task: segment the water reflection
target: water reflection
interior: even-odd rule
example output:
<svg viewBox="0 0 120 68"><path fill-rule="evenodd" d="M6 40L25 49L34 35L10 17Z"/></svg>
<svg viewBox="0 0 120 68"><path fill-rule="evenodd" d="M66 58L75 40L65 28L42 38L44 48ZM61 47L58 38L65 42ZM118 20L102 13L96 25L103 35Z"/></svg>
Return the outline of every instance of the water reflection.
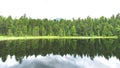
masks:
<svg viewBox="0 0 120 68"><path fill-rule="evenodd" d="M45 56L52 53L54 55L58 55L63 56L67 54L72 55L75 57L77 56L75 55L79 55L79 56L84 58L84 56L88 56L92 60L97 56L103 56L107 59L112 58L110 57L114 56L118 59L120 59L120 45L119 40L107 39L99 39L93 40L95 39L81 40L64 40L66 39L60 40L61 39L55 40L51 40L47 39L49 40L24 40L8 41L1 41L0 44L0 56L2 61L5 62L7 58L8 55L12 56L14 55L16 60L20 63L22 63L22 59L26 56L27 57L33 55L35 55L37 57L38 55Z"/></svg>
<svg viewBox="0 0 120 68"><path fill-rule="evenodd" d="M20 64L16 61L15 60L15 56L12 56L10 59L10 55L8 56L6 61L4 63L0 61L0 68L118 68L120 67L120 63L119 60L116 59L116 57L112 57L108 60L103 57L99 56L96 56L93 61L92 59L91 61L90 57L85 56L82 58L79 56L73 57L75 56L69 55L63 55L65 56L57 55L50 54L45 56L38 55L36 58L35 55L31 56L26 57L28 58L25 57L21 60L24 61Z"/></svg>

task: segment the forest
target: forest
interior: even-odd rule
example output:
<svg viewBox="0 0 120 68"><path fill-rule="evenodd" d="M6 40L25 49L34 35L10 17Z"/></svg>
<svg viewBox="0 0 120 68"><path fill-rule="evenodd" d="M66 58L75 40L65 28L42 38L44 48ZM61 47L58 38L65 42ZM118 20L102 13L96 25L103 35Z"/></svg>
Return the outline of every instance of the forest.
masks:
<svg viewBox="0 0 120 68"><path fill-rule="evenodd" d="M11 18L13 17L11 16L6 17L0 16L0 36L119 36L120 34L120 14L116 14L118 15L113 15L109 18L107 18L103 16L102 16L99 18L91 18L89 15L87 18L81 19L83 18L74 19L74 18L71 20L63 19L61 18L60 20L54 19L53 20L45 18L46 19L34 19L26 17L26 15L21 16L19 19L15 18L16 19Z"/></svg>

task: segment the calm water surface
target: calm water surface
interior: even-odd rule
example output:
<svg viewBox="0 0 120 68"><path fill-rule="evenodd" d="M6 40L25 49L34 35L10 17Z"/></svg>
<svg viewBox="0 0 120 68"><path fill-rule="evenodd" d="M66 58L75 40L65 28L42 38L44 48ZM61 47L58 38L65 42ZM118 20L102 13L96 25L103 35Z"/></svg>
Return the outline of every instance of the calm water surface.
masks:
<svg viewBox="0 0 120 68"><path fill-rule="evenodd" d="M84 40L68 40L62 39L64 40L25 40L7 41L1 41L0 44L0 68L119 68L120 66L120 44L119 42L120 40L112 39L100 39L92 40L94 39Z"/></svg>

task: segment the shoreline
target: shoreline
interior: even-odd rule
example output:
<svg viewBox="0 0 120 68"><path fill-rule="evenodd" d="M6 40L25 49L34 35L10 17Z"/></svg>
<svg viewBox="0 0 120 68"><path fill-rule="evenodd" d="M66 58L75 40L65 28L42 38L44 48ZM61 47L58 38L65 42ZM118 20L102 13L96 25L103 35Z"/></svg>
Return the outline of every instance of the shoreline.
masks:
<svg viewBox="0 0 120 68"><path fill-rule="evenodd" d="M12 36L0 36L0 41L11 40L20 40L33 39L118 39L118 37L116 36L22 36L18 37Z"/></svg>

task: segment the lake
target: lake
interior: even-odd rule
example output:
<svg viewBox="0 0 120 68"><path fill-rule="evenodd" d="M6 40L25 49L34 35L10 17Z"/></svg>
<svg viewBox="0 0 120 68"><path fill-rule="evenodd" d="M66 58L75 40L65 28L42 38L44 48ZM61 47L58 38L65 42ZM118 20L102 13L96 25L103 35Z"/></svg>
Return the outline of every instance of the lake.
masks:
<svg viewBox="0 0 120 68"><path fill-rule="evenodd" d="M47 40L43 39L39 40L38 39L36 40L23 40L5 41L0 41L0 68L119 68L120 66L120 44L119 39L83 39L79 40L71 39L53 39L55 40L45 39Z"/></svg>

